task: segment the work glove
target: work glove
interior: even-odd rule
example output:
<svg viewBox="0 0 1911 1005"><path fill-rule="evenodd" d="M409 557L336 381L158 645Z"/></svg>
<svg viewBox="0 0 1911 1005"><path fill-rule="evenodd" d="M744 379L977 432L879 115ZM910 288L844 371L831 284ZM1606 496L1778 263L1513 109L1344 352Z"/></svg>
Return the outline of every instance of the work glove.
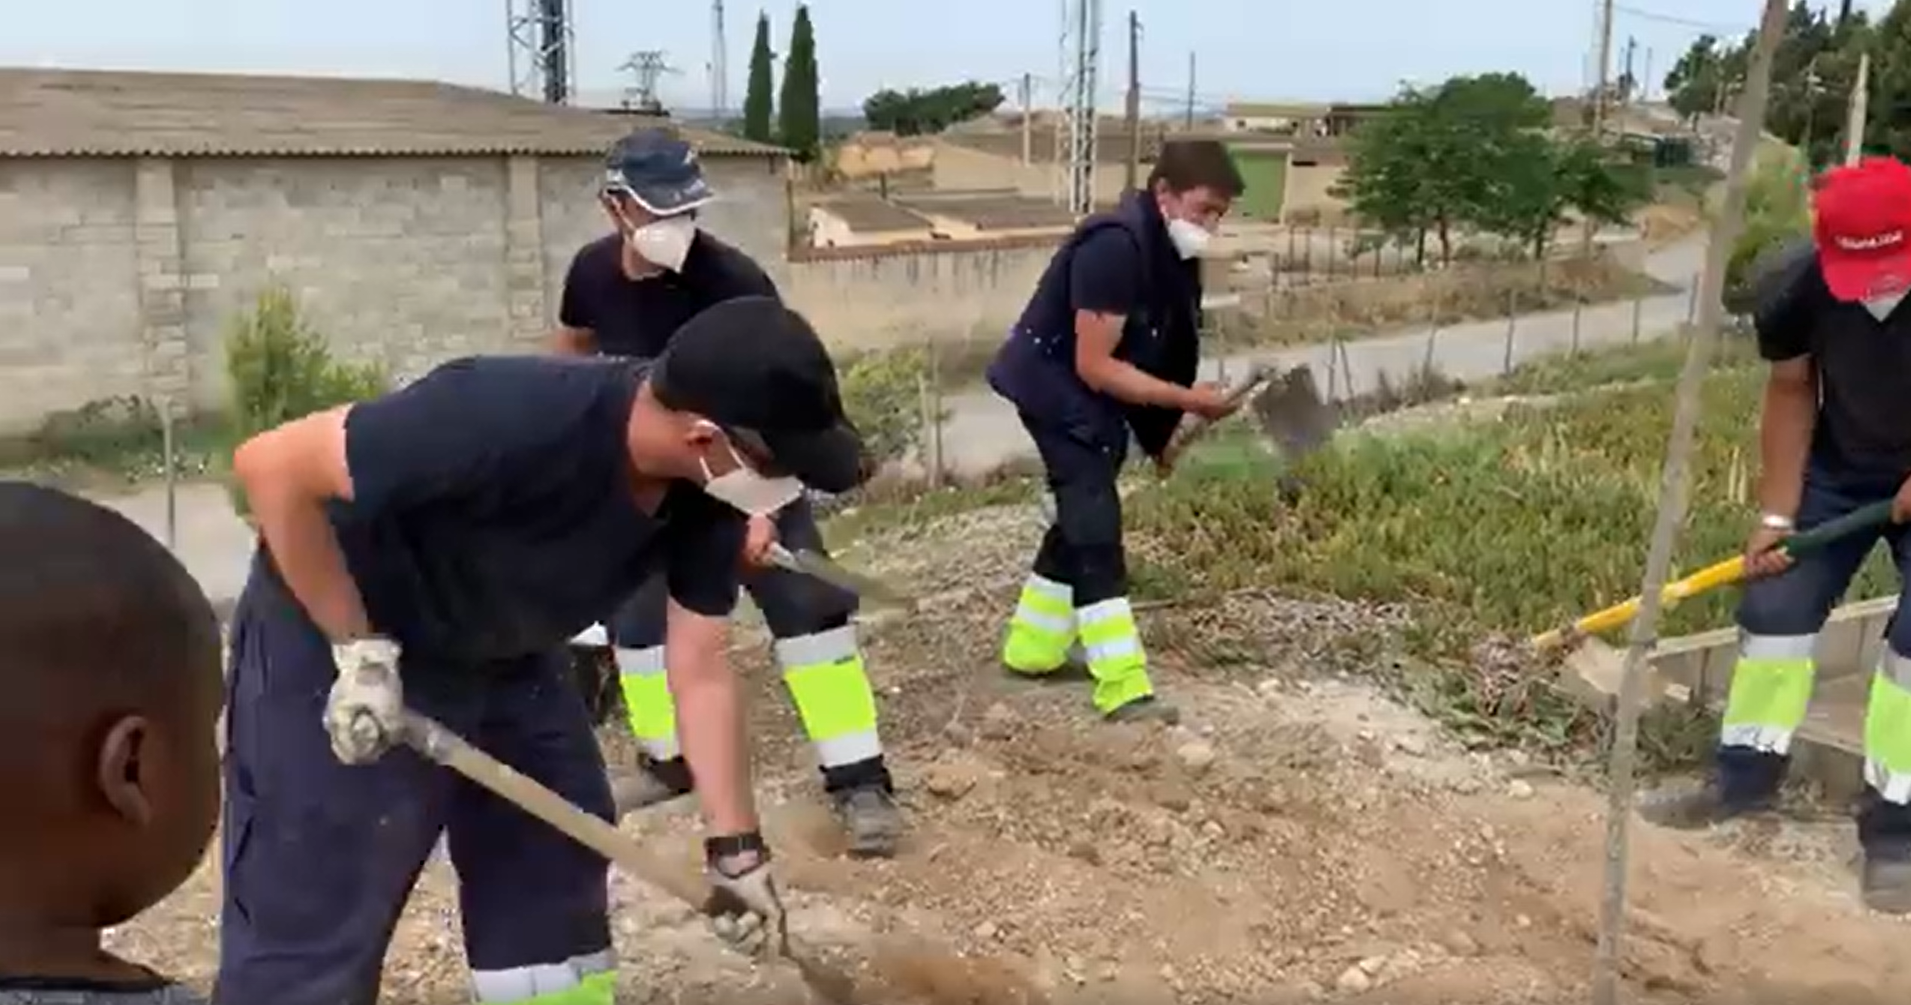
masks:
<svg viewBox="0 0 1911 1005"><path fill-rule="evenodd" d="M744 838L715 839L706 842L706 876L712 890L702 909L714 933L733 948L748 955L787 951L787 917L771 868L769 851L758 836L750 835ZM719 846L725 842L740 842L744 850L733 851Z"/></svg>
<svg viewBox="0 0 1911 1005"><path fill-rule="evenodd" d="M400 649L396 642L381 638L362 638L334 645L333 654L338 676L327 698L324 719L333 752L340 762L353 765L369 764L403 741L403 698L398 669Z"/></svg>

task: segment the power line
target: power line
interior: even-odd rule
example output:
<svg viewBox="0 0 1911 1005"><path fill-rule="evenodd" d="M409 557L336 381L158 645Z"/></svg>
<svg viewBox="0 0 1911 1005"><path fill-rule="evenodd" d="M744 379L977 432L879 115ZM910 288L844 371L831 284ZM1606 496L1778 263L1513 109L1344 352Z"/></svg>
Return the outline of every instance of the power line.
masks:
<svg viewBox="0 0 1911 1005"><path fill-rule="evenodd" d="M1685 28L1704 33L1722 35L1741 35L1750 33L1754 27L1741 24L1737 25L1709 22L1663 13L1625 4L1615 3L1612 9L1643 20Z"/></svg>

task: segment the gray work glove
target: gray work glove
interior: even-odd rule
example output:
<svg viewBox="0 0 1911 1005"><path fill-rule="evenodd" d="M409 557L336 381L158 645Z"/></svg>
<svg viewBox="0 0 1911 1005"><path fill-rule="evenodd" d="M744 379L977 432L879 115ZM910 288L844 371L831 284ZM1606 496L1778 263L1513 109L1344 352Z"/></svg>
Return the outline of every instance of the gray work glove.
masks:
<svg viewBox="0 0 1911 1005"><path fill-rule="evenodd" d="M787 916L772 872L769 850L753 837L755 848L730 854L721 854L707 850L706 876L712 890L703 907L713 932L733 948L750 955L787 951Z"/></svg>
<svg viewBox="0 0 1911 1005"><path fill-rule="evenodd" d="M342 763L354 765L370 764L403 741L403 696L398 671L400 647L392 640L370 637L333 645L333 654L338 675L326 702L324 721L333 752Z"/></svg>

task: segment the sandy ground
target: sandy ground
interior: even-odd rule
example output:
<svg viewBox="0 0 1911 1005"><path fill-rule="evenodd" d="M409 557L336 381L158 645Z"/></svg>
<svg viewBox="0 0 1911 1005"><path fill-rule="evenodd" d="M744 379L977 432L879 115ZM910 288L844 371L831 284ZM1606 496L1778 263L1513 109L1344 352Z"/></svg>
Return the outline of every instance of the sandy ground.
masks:
<svg viewBox="0 0 1911 1005"><path fill-rule="evenodd" d="M1469 751L1362 679L1347 637L1397 627L1398 612L1250 595L1201 611L1166 608L1145 614L1162 686L1184 706L1183 727L1113 727L1091 721L1084 684L1011 682L994 669L993 648L1035 529L1029 515L1003 508L876 542L847 556L933 593L935 616L871 617L868 650L884 701L885 731L916 831L906 853L890 863L843 860L794 725L758 644L740 657L761 684L755 714L769 823L800 932L863 963L882 1003L936 1005L1351 1002L1503 1005L1582 999L1591 973L1602 857L1603 797L1513 755ZM1636 828L1631 935L1624 954L1629 1000L1666 1003L1817 1001L1832 1005L1903 1002L1908 925L1866 913L1855 899L1848 823L1780 823L1687 836ZM626 1005L797 1005L811 999L786 966L750 964L721 949L688 910L621 876L613 880ZM451 871L434 861L409 906L387 966L386 1002L452 1005L466 1000ZM172 899L114 936L116 948L203 986L215 962L216 875L208 867ZM696 830L684 805L627 819L624 827L692 869Z"/></svg>

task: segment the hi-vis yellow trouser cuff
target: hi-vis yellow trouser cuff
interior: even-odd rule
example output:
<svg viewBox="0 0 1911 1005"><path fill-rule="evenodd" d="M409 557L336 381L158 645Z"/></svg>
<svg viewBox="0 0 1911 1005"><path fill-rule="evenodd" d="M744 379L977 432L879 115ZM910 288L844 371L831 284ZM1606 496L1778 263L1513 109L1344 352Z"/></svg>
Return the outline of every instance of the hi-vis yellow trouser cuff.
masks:
<svg viewBox="0 0 1911 1005"><path fill-rule="evenodd" d="M615 1005L616 972L614 955L606 951L574 958L560 963L519 967L506 970L472 972L473 1001L479 1005Z"/></svg>
<svg viewBox="0 0 1911 1005"><path fill-rule="evenodd" d="M1900 805L1911 805L1911 658L1888 651L1882 655L1871 685L1864 726L1864 744L1867 782L1886 801Z"/></svg>
<svg viewBox="0 0 1911 1005"><path fill-rule="evenodd" d="M808 737L823 768L846 766L882 756L876 704L852 623L818 633L775 640L774 654Z"/></svg>
<svg viewBox="0 0 1911 1005"><path fill-rule="evenodd" d="M1054 672L1065 664L1069 649L1076 639L1076 620L1071 586L1031 573L1022 588L1016 608L1010 620L1001 659L1007 668L1018 673L1036 675Z"/></svg>
<svg viewBox="0 0 1911 1005"><path fill-rule="evenodd" d="M1146 658L1129 600L1117 597L1080 608L1075 613L1083 647L1094 682L1094 706L1104 714L1153 693L1146 669Z"/></svg>
<svg viewBox="0 0 1911 1005"><path fill-rule="evenodd" d="M639 649L616 649L615 656L630 729L647 755L656 760L665 761L677 758L679 754L673 699L668 689L664 646L655 646Z"/></svg>
<svg viewBox="0 0 1911 1005"><path fill-rule="evenodd" d="M1722 723L1720 745L1782 755L1788 754L1795 733L1805 719L1815 677L1814 650L1817 634L1790 636L1759 635L1747 632L1742 635L1739 655L1735 664Z"/></svg>

